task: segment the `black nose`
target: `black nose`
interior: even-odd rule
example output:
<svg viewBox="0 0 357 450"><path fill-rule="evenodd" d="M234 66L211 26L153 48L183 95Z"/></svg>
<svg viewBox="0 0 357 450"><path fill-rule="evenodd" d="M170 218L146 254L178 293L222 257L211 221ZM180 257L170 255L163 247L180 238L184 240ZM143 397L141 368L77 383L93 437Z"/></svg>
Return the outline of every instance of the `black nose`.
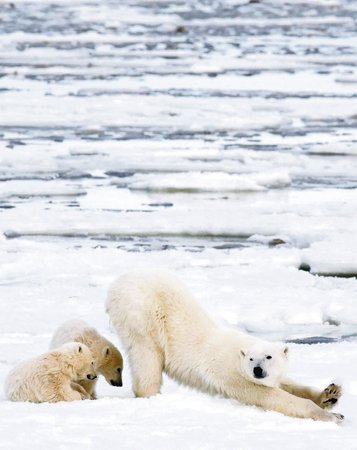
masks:
<svg viewBox="0 0 357 450"><path fill-rule="evenodd" d="M92 380L96 379L98 377L95 375L87 374L87 379Z"/></svg>
<svg viewBox="0 0 357 450"><path fill-rule="evenodd" d="M118 381L111 379L110 382L112 386L114 386L121 387L122 385L122 381L120 380Z"/></svg>
<svg viewBox="0 0 357 450"><path fill-rule="evenodd" d="M253 373L254 373L254 377L260 379L258 378L262 378L264 377L263 375L263 371L261 367L257 366L255 368L254 366Z"/></svg>

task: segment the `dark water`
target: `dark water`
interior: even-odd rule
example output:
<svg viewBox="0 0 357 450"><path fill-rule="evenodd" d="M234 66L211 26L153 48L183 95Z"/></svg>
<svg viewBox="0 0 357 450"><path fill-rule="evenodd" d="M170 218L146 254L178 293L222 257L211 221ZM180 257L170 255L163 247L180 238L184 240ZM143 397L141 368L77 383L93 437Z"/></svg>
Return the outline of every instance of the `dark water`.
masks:
<svg viewBox="0 0 357 450"><path fill-rule="evenodd" d="M283 204L285 192L309 191L355 190L357 183L356 133L357 57L356 35L357 9L354 1L283 4L272 1L227 2L207 1L150 2L146 1L7 2L0 4L0 149L3 156L0 166L0 219L6 238L18 238L22 236L91 239L99 246L110 240L131 251L182 247L195 252L207 247L224 250L253 244L245 239L254 234L284 234L284 214L278 211L275 229L262 230L259 221L247 229L240 226L247 213L234 214L237 203L268 202L281 191ZM149 193L148 201L121 204L120 199L110 204L112 190L108 191L106 205L82 205L83 196L114 187L118 190ZM195 229L174 226L182 208L186 208L195 223L201 216L196 205L219 211ZM244 184L257 174L266 177L274 171L282 171L289 177L286 183L262 182L263 194ZM215 175L223 173L246 178L243 184L214 186ZM212 174L206 185L191 186L192 172ZM60 220L64 216L72 226L55 227L47 221L49 212ZM29 204L33 206L38 219L35 225L23 221ZM223 213L233 222L228 232L219 219ZM102 222L94 224L102 209L108 229L104 230ZM178 172L185 180L177 188L176 179ZM287 202L286 211L296 213L295 207ZM168 230L162 232L161 220L167 220ZM80 230L73 230L79 219L84 223ZM143 229L134 224L144 220L148 225ZM116 228L118 214L123 226ZM86 227L91 216L94 226Z"/></svg>

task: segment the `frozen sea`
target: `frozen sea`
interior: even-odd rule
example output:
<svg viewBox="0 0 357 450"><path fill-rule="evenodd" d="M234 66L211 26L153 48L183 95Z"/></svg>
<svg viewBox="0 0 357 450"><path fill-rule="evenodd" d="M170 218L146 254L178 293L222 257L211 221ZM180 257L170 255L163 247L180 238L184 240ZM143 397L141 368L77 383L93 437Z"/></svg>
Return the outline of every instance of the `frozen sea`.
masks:
<svg viewBox="0 0 357 450"><path fill-rule="evenodd" d="M126 366L123 388L114 388L100 381L97 401L34 405L8 402L0 393L0 449L80 449L181 450L332 449L357 450L357 1L351 0L18 0L11 2L0 0L0 387L10 369L21 360L46 351L54 329L66 319L80 316L121 347L103 309L108 286L121 273L132 268L162 268L175 272L191 289L202 306L220 323L270 340L290 342L290 376L301 382L323 388L333 379L342 382L345 392L336 410L347 417L343 425L290 418L198 393L165 379L161 395L148 399L135 399L130 388L130 372Z"/></svg>

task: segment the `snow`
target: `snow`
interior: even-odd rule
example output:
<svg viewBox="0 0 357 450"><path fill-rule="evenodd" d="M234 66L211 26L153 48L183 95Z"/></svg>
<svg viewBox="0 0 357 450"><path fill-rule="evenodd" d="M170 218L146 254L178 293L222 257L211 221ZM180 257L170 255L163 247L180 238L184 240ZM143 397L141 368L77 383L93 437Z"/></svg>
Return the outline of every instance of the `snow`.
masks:
<svg viewBox="0 0 357 450"><path fill-rule="evenodd" d="M332 448L341 443L348 448L355 448L352 404L354 395L346 393L342 399L340 409L351 418L341 427L334 424L287 418L277 413L266 413L256 408L241 406L230 400L209 397L176 385L166 379L161 395L148 399L134 399L128 387L122 388L119 393L109 386L102 386L103 397L94 402L88 401L52 405L14 404L3 401L2 410L2 436L12 436L6 443L9 449L25 448L30 440L32 446L41 449L50 447L57 448L118 448L152 448L165 449L169 447L194 449L201 448L207 449L220 448L224 449L239 448L253 449L262 444L266 449L273 449L288 442L293 449L303 449L318 445L322 448ZM329 345L319 345L318 351L319 357L315 359L311 347L300 350L302 346L293 346L294 358L291 362L292 367L305 382L320 384L329 381L322 367L331 368L340 362L336 352L344 352L348 358L356 356L349 343L337 345L335 350ZM19 431L19 416L25 418ZM307 372L314 373L313 377L306 377ZM349 367L346 362L345 370ZM13 410L15 405L16 415Z"/></svg>
<svg viewBox="0 0 357 450"><path fill-rule="evenodd" d="M212 192L217 191L226 192L249 191L258 191L263 190L267 187L280 187L290 184L290 179L288 175L283 173L274 173L243 176L217 172L213 174L202 172L191 172L187 173L175 173L174 180L172 174L163 176L158 180L156 175L149 176L145 176L145 181L134 181L130 183L131 189L146 190L159 190L175 192L186 191L205 191Z"/></svg>
<svg viewBox="0 0 357 450"><path fill-rule="evenodd" d="M356 448L357 344L357 205L356 94L357 72L356 6L354 0L273 0L250 2L246 0L178 1L124 0L120 2L21 0L13 4L0 2L0 307L0 387L10 369L21 360L46 351L55 328L68 318L81 317L121 348L103 308L109 284L122 272L139 267L171 270L187 284L203 308L220 323L274 341L289 341L291 378L321 388L337 378L345 390L336 410L347 417L342 425L294 419L193 391L165 378L161 395L148 399L135 399L130 388L130 369L125 365L123 388L113 388L100 379L97 401L37 405L8 402L0 392L0 448L22 450L30 446L37 449L210 449L305 449ZM313 339L328 342L308 345Z"/></svg>
<svg viewBox="0 0 357 450"><path fill-rule="evenodd" d="M7 240L2 247L7 255L7 263L2 268L0 279L2 297L10 300L2 303L0 320L2 357L0 368L0 378L3 382L9 369L21 359L46 351L54 328L70 317L81 317L94 325L107 337L120 346L104 312L104 301L108 285L120 272L135 267L165 267L175 272L188 284L200 303L223 324L247 330L273 340L315 335L334 336L352 334L356 328L356 281L351 279L317 278L294 268L297 262L288 249L266 249L266 253L251 249L222 252L208 249L198 255L177 250L146 253L130 253L115 248L95 248L83 243L76 248L69 243L53 243L22 240ZM269 433L268 449L294 439L293 448L306 448L316 441L327 448L342 438L347 448L354 448L356 410L352 407L356 393L356 382L353 369L357 346L353 341L311 346L290 344L290 373L300 382L323 387L336 377L341 379L345 390L338 410L347 416L343 426L288 418L278 414L238 405L233 401L210 397L176 385L173 381L166 379L160 396L147 400L134 399L130 389L130 371L125 367L124 389L112 388L101 381L98 391L99 401L54 405L32 405L1 402L2 422L0 426L7 448L25 448L30 438L35 447L69 448L74 446L94 448L100 444L106 448L116 448L118 441L123 448L167 448L170 442L177 448L235 448L238 442L245 448L254 448Z"/></svg>

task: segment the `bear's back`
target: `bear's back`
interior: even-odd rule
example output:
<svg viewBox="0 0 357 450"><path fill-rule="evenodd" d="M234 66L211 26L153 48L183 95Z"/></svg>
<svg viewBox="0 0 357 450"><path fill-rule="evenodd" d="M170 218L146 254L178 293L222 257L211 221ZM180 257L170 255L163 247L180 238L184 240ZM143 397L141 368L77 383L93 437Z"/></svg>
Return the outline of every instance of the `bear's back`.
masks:
<svg viewBox="0 0 357 450"><path fill-rule="evenodd" d="M34 402L38 401L38 396L37 394L38 388L44 382L46 377L50 370L59 370L57 362L57 358L53 358L51 353L47 353L23 361L16 365L9 373L5 381L5 395L10 400L25 400Z"/></svg>
<svg viewBox="0 0 357 450"><path fill-rule="evenodd" d="M54 349L59 347L66 343L71 342L80 342L85 344L90 348L94 342L98 341L102 338L95 329L89 325L84 321L80 319L72 319L63 323L55 332L52 338L50 345L50 349Z"/></svg>
<svg viewBox="0 0 357 450"><path fill-rule="evenodd" d="M143 335L151 335L157 342L163 334L177 336L182 332L186 335L181 337L188 339L188 334L192 338L208 327L216 326L196 302L185 286L169 273L158 271L135 271L119 277L110 287L106 306L112 322L120 335L132 334Z"/></svg>

